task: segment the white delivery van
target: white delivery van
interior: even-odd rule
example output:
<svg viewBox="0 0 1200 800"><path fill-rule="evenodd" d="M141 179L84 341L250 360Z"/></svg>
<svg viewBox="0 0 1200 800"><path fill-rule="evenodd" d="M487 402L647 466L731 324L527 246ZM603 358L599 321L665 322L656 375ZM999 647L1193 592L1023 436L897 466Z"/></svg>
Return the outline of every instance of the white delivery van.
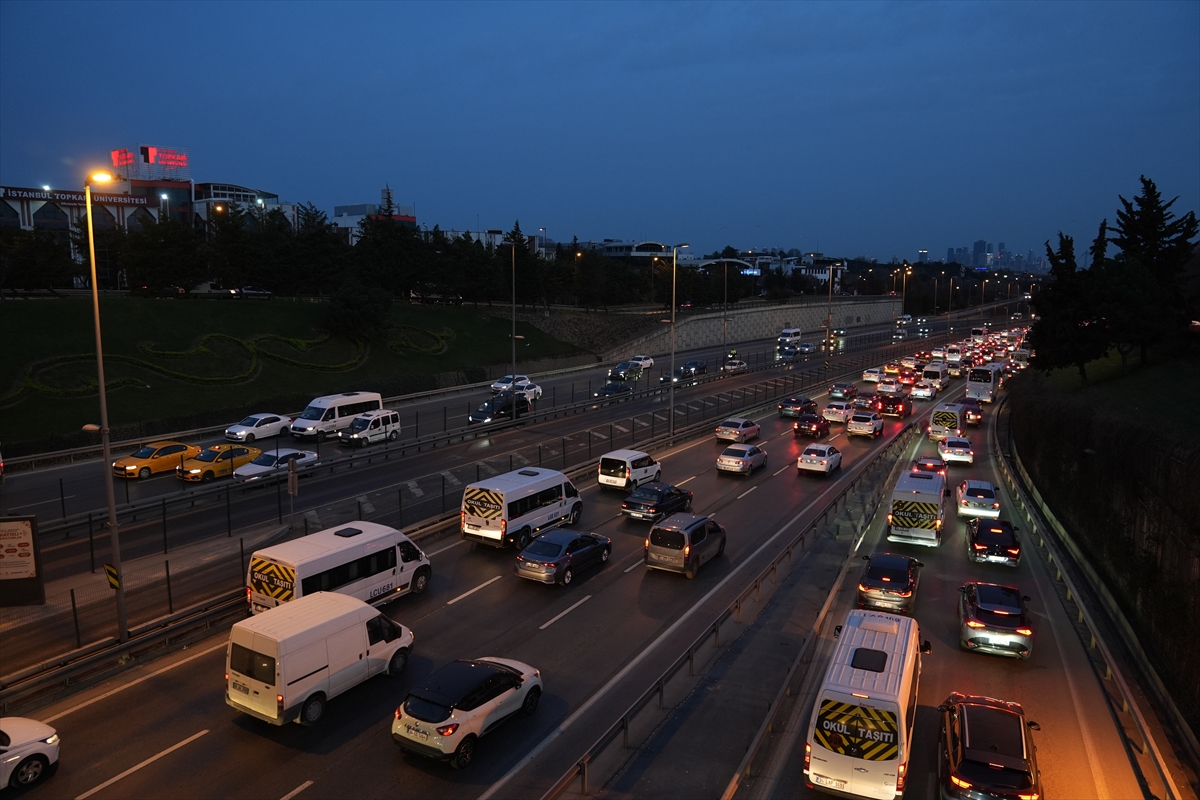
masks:
<svg viewBox="0 0 1200 800"><path fill-rule="evenodd" d="M786 345L795 345L801 342L803 332L801 328L788 327L781 330L777 342L777 348Z"/></svg>
<svg viewBox="0 0 1200 800"><path fill-rule="evenodd" d="M525 549L533 537L558 526L577 522L582 512L582 501L576 488L563 473L548 469L529 467L495 476L469 486L465 489L460 513L462 538L499 548L512 544L520 551Z"/></svg>
<svg viewBox="0 0 1200 800"><path fill-rule="evenodd" d="M945 359L949 364L954 364L961 363L962 354L961 353L961 348L957 345L951 345L947 347Z"/></svg>
<svg viewBox="0 0 1200 800"><path fill-rule="evenodd" d="M397 411L389 409L378 409L359 414L351 422L349 426L341 430L338 435L341 442L353 446L360 446L379 441L394 441L398 439L401 431L400 417Z"/></svg>
<svg viewBox="0 0 1200 800"><path fill-rule="evenodd" d="M932 413L930 423L926 429L929 440L934 441L944 440L948 437L960 437L965 426L965 406L953 403L942 403L937 406Z"/></svg>
<svg viewBox="0 0 1200 800"><path fill-rule="evenodd" d="M427 588L431 577L431 564L425 554L403 533L393 528L369 521L357 521L255 551L251 556L246 583L247 603L252 613L259 613L304 596L319 592L337 592L371 603L387 602L402 594L420 594Z"/></svg>
<svg viewBox="0 0 1200 800"><path fill-rule="evenodd" d="M235 709L278 726L293 721L310 726L321 718L327 701L378 673L396 674L404 670L414 641L412 632L361 601L343 594L320 592L235 623L230 632L226 658L226 703Z"/></svg>
<svg viewBox="0 0 1200 800"><path fill-rule="evenodd" d="M929 382L936 386L938 391L943 391L949 386L949 374L947 364L941 360L934 360L924 366L921 375L921 379Z"/></svg>
<svg viewBox="0 0 1200 800"><path fill-rule="evenodd" d="M937 472L909 471L901 474L893 491L890 512L888 516L888 541L936 547L940 545L945 516L944 505L945 478Z"/></svg>
<svg viewBox="0 0 1200 800"><path fill-rule="evenodd" d="M834 629L837 642L814 705L807 734L804 769L808 785L838 795L893 800L904 794L912 746L922 654L932 650L928 642L919 643L919 630L915 619L883 612L851 610L844 624Z"/></svg>
<svg viewBox="0 0 1200 800"><path fill-rule="evenodd" d="M631 492L641 484L659 480L662 465L650 455L643 452L627 449L621 449L601 456L598 466L598 484L602 487L614 487Z"/></svg>
<svg viewBox="0 0 1200 800"><path fill-rule="evenodd" d="M354 418L364 412L382 408L382 398L378 393L357 391L315 398L298 417L294 419L290 430L294 437L323 439L337 434L340 430L349 426Z"/></svg>

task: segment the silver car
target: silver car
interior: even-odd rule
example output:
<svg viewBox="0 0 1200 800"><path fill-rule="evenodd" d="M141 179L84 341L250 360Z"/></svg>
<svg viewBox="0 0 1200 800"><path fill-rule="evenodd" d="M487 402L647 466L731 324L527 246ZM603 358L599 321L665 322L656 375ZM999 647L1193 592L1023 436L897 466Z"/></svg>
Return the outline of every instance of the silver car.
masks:
<svg viewBox="0 0 1200 800"><path fill-rule="evenodd" d="M959 462L973 464L973 450L970 440L959 437L948 437L939 441L938 448L939 455L946 462Z"/></svg>
<svg viewBox="0 0 1200 800"><path fill-rule="evenodd" d="M994 485L986 481L964 480L958 486L956 490L956 507L958 516L979 517L997 519L1000 515L1000 505L998 491Z"/></svg>
<svg viewBox="0 0 1200 800"><path fill-rule="evenodd" d="M718 440L727 440L740 443L757 438L760 433L760 426L751 420L743 418L729 418L716 428L715 435Z"/></svg>
<svg viewBox="0 0 1200 800"><path fill-rule="evenodd" d="M860 579L857 589L857 605L863 609L876 609L910 615L915 607L915 596L923 563L909 556L884 552L861 556L868 563Z"/></svg>
<svg viewBox="0 0 1200 800"><path fill-rule="evenodd" d="M767 465L767 453L758 446L749 444L735 444L726 448L717 459L716 466L718 472L734 472L749 475L756 469Z"/></svg>
<svg viewBox="0 0 1200 800"><path fill-rule="evenodd" d="M1025 659L1032 655L1033 639L1032 621L1025 604L1030 599L1016 588L987 583L971 582L960 587L959 619L960 623L960 648Z"/></svg>
<svg viewBox="0 0 1200 800"><path fill-rule="evenodd" d="M833 401L828 403L822 413L823 417L831 422L846 423L853 414L854 410L852 403L848 401Z"/></svg>

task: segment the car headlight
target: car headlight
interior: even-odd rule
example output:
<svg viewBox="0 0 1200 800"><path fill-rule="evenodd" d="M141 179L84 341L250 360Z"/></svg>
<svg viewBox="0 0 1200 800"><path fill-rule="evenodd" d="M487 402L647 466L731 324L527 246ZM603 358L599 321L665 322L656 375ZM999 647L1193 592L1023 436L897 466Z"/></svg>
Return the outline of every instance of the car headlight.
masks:
<svg viewBox="0 0 1200 800"><path fill-rule="evenodd" d="M45 739L41 741L48 745L53 745L57 744L60 740L60 736L56 733Z"/></svg>
<svg viewBox="0 0 1200 800"><path fill-rule="evenodd" d="M198 474L202 471L199 469L191 469L187 471L190 474Z"/></svg>

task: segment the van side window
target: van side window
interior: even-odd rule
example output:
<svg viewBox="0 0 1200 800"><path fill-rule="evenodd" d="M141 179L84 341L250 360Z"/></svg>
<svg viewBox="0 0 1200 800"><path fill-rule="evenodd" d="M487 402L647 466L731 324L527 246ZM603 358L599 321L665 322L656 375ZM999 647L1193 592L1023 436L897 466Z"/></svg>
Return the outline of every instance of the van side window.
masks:
<svg viewBox="0 0 1200 800"><path fill-rule="evenodd" d="M539 506L549 506L557 504L562 498L562 489L561 485L556 485L537 494Z"/></svg>
<svg viewBox="0 0 1200 800"><path fill-rule="evenodd" d="M399 417L398 413L393 413L390 417L390 424L399 425L400 423Z"/></svg>
<svg viewBox="0 0 1200 800"><path fill-rule="evenodd" d="M569 498L579 497L579 492L573 484L569 481L564 484L565 492L565 496Z"/></svg>
<svg viewBox="0 0 1200 800"><path fill-rule="evenodd" d="M410 542L403 542L398 545L401 561L406 563L418 560L420 559L420 551Z"/></svg>
<svg viewBox="0 0 1200 800"><path fill-rule="evenodd" d="M301 584L302 594L306 595L321 591L334 591L346 585L392 569L396 566L396 551L393 547L355 559L303 579Z"/></svg>
<svg viewBox="0 0 1200 800"><path fill-rule="evenodd" d="M326 410L322 418L322 421L326 421L334 419L338 409L332 408Z"/></svg>
<svg viewBox="0 0 1200 800"><path fill-rule="evenodd" d="M701 525L690 533L690 543L693 547L705 541L707 537L706 525Z"/></svg>
<svg viewBox="0 0 1200 800"><path fill-rule="evenodd" d="M366 625L369 644L374 645L384 640L384 627L381 615L377 615L367 621Z"/></svg>

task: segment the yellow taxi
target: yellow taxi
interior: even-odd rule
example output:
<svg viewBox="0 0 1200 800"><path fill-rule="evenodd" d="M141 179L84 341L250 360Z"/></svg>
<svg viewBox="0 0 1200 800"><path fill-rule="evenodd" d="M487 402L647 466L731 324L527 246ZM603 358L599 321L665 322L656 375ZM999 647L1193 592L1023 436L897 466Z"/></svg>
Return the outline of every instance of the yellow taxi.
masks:
<svg viewBox="0 0 1200 800"><path fill-rule="evenodd" d="M176 468L176 477L181 480L202 482L207 482L219 477L231 476L234 470L250 462L262 454L261 449L235 444L216 444L203 450Z"/></svg>
<svg viewBox="0 0 1200 800"><path fill-rule="evenodd" d="M901 364L893 361L885 364L883 368L885 374L892 375L899 375L901 368Z"/></svg>
<svg viewBox="0 0 1200 800"><path fill-rule="evenodd" d="M201 447L168 440L149 443L141 446L131 455L115 460L112 465L113 473L116 477L148 479L153 474L168 472L199 453Z"/></svg>

